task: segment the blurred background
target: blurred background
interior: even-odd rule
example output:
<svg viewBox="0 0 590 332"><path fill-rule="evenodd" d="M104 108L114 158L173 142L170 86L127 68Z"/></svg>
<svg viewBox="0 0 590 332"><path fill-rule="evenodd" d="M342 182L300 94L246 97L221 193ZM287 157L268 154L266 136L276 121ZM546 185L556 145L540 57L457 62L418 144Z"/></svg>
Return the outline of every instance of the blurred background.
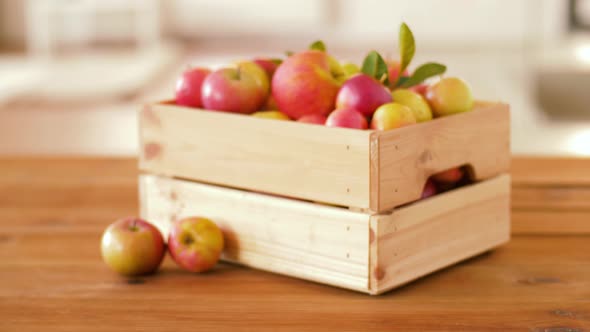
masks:
<svg viewBox="0 0 590 332"><path fill-rule="evenodd" d="M441 62L448 66L448 75L460 76L470 83L477 98L509 102L512 109L512 150L516 155L547 155L590 156L590 4L590 0L518 0L510 1L482 0L276 0L0 0L0 154L99 155L135 155L137 146L136 111L140 103L172 98L175 78L189 65L213 66L256 56L282 56L285 50L303 50L312 40L323 39L336 57L360 63L369 50L374 49L397 59L397 30L403 20L413 29L417 43L416 63L427 60Z"/></svg>

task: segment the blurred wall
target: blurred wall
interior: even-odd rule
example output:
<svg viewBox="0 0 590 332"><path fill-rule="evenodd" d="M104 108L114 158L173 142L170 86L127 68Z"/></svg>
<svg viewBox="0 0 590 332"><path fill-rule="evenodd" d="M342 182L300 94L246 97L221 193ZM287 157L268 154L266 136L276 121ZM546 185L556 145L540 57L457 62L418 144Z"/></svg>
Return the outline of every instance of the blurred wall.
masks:
<svg viewBox="0 0 590 332"><path fill-rule="evenodd" d="M395 40L398 26L401 20L408 22L417 36L424 44L446 46L465 44L519 44L535 42L548 42L561 38L567 30L567 0L514 0L510 1L484 0L363 0L210 0L161 0L163 29L169 35L187 38L212 38L246 36L260 36L290 38L323 38L333 42L341 41L347 44L381 42L388 40ZM24 45L25 34L24 11L26 0L0 0L0 35L7 43ZM106 34L111 37L128 30L129 20L119 17L109 17L103 27Z"/></svg>

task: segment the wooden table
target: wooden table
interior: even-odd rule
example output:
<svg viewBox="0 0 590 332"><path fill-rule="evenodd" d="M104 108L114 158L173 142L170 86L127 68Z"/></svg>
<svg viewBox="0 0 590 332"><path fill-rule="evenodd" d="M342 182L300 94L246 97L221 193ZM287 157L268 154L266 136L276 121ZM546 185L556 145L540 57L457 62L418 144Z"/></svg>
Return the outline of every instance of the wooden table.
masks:
<svg viewBox="0 0 590 332"><path fill-rule="evenodd" d="M120 277L109 271L100 259L99 241L103 228L118 217L137 214L136 163L133 159L0 158L0 331L130 331L134 330L173 331L275 331L279 330L304 331L460 331L532 331L571 332L590 331L590 236L517 236L508 245L424 278L379 297L372 297L348 291L235 266L221 265L210 273L195 275L181 271L167 258L160 272L154 276L130 279Z"/></svg>

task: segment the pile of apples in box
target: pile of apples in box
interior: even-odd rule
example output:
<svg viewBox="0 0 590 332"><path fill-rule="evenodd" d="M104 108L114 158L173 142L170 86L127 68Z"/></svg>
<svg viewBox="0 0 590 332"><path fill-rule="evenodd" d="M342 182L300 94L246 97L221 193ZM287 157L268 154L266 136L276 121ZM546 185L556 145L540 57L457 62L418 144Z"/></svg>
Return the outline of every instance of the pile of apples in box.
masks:
<svg viewBox="0 0 590 332"><path fill-rule="evenodd" d="M402 24L399 33L400 61L385 60L375 51L370 51L360 67L353 63L341 63L327 53L324 43L320 41L312 43L308 50L294 54L289 51L285 59L258 58L251 61L239 61L230 66L212 71L207 68L192 68L183 73L176 84L176 104L189 107L219 112L231 112L265 119L302 122L307 124L356 129L390 130L472 110L474 99L469 86L459 77L441 77L447 69L444 65L432 62L421 65L411 72L407 70L416 50L413 34L406 24ZM167 251L161 233L147 221L130 217L115 222L105 232L102 239L102 257L113 270L125 275L136 275L155 272ZM195 217L176 221L168 240L168 250L176 263L182 268L195 272L207 271L216 264L223 249L223 235L214 222L205 218ZM467 183L464 168L454 168L432 176L427 182L422 195L422 199Z"/></svg>

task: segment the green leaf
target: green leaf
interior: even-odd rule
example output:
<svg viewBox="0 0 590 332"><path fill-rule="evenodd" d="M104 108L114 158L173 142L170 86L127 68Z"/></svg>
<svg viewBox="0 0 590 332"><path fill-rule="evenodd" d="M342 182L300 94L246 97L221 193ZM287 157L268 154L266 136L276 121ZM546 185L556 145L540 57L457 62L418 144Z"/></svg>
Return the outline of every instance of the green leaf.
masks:
<svg viewBox="0 0 590 332"><path fill-rule="evenodd" d="M318 40L309 45L309 47L310 50L316 50L324 52L326 52L326 48L325 44L322 40Z"/></svg>
<svg viewBox="0 0 590 332"><path fill-rule="evenodd" d="M396 83L396 86L402 86L405 82L409 80L410 77L406 76L401 76Z"/></svg>
<svg viewBox="0 0 590 332"><path fill-rule="evenodd" d="M295 54L295 52L288 50L286 52L285 50L285 55L288 57L293 56L291 55Z"/></svg>
<svg viewBox="0 0 590 332"><path fill-rule="evenodd" d="M405 88L413 86L421 83L427 79L431 77L443 74L446 70L446 66L442 64L436 63L430 62L432 63L427 63L422 65L416 69L412 75L406 80L402 83L398 82L398 86L404 87Z"/></svg>
<svg viewBox="0 0 590 332"><path fill-rule="evenodd" d="M415 52L415 42L413 34L409 27L403 22L400 27L399 34L399 41L400 59L401 63L399 72L401 73L407 68L414 56Z"/></svg>
<svg viewBox="0 0 590 332"><path fill-rule="evenodd" d="M389 83L388 70L387 66L385 62L379 53L375 51L371 51L365 58L362 65L361 71L365 74L372 77L386 85L390 84Z"/></svg>
<svg viewBox="0 0 590 332"><path fill-rule="evenodd" d="M283 61L282 59L278 58L271 58L270 61L277 65L280 65Z"/></svg>

